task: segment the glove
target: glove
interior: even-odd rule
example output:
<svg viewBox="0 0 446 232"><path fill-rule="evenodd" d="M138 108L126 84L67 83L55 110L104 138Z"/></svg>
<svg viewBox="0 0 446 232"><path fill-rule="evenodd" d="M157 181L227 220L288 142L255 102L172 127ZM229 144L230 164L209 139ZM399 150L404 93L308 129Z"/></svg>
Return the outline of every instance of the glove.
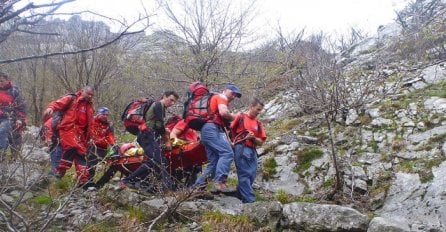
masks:
<svg viewBox="0 0 446 232"><path fill-rule="evenodd" d="M139 129L140 133L144 133L149 131L149 129L147 127L146 123L142 123L144 124L140 124L138 127L138 131Z"/></svg>

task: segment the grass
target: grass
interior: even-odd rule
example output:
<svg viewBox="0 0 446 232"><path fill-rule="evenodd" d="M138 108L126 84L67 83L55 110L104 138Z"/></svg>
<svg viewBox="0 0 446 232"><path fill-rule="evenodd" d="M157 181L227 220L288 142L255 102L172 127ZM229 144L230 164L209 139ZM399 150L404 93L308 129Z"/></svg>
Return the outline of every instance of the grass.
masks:
<svg viewBox="0 0 446 232"><path fill-rule="evenodd" d="M333 187L335 183L335 179L334 178L330 178L326 180L325 180L323 184L322 183L322 187L328 189L326 188L330 188Z"/></svg>
<svg viewBox="0 0 446 232"><path fill-rule="evenodd" d="M266 132L267 135L272 138L276 137L279 135L292 130L297 126L301 124L302 123L302 119L298 118L289 118L291 119L285 118L287 119L282 119L274 121L269 127L265 128Z"/></svg>
<svg viewBox="0 0 446 232"><path fill-rule="evenodd" d="M274 158L275 157L269 157L263 161L262 171L262 175L265 180L269 180L271 178L277 173L276 169L277 167L277 163Z"/></svg>
<svg viewBox="0 0 446 232"><path fill-rule="evenodd" d="M282 189L279 189L276 193L276 200L283 204L287 204L293 202L301 202L314 203L318 200L310 196L304 196L306 195L296 197L290 194L289 194Z"/></svg>
<svg viewBox="0 0 446 232"><path fill-rule="evenodd" d="M393 174L391 171L387 170L382 170L378 175L375 182L373 184L371 188L370 194L371 196L375 196L379 194L380 193L385 192L389 189L391 184L390 183L392 179L393 175Z"/></svg>
<svg viewBox="0 0 446 232"><path fill-rule="evenodd" d="M306 170L310 167L311 167L311 162L314 160L322 157L324 153L320 149L313 147L309 147L311 148L305 148L302 150L296 151L294 154L297 156L298 164L294 170L294 172L299 173Z"/></svg>
<svg viewBox="0 0 446 232"><path fill-rule="evenodd" d="M131 219L136 219L138 221L143 221L146 216L145 212L143 210L136 206L131 206L133 205L129 206L128 206L127 210L128 214Z"/></svg>
<svg viewBox="0 0 446 232"><path fill-rule="evenodd" d="M379 148L378 144L375 140L371 140L368 144L368 147L371 147L372 149L375 153L378 152Z"/></svg>
<svg viewBox="0 0 446 232"><path fill-rule="evenodd" d="M244 215L231 215L227 214L217 211L211 211L209 212L205 212L201 217L201 221L203 232L224 231L245 231L247 232L254 231L255 228L254 223L249 220L248 216Z"/></svg>
<svg viewBox="0 0 446 232"><path fill-rule="evenodd" d="M292 202L290 195L287 194L289 193L286 193L283 189L279 189L276 194L276 197L279 202L283 204L286 204Z"/></svg>
<svg viewBox="0 0 446 232"><path fill-rule="evenodd" d="M37 196L32 199L33 202L37 204L50 204L52 202L52 198L48 195L39 195L41 196Z"/></svg>

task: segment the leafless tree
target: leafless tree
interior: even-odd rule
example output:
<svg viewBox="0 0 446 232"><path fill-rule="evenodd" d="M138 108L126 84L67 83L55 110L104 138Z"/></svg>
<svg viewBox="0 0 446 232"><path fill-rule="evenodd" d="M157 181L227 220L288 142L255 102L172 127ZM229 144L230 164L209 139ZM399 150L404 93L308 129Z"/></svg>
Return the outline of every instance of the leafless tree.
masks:
<svg viewBox="0 0 446 232"><path fill-rule="evenodd" d="M112 37L100 44L96 44L91 47L78 48L74 47L65 47L58 50L52 50L45 53L37 54L32 53L21 56L2 57L0 64L4 64L39 58L46 58L55 56L84 53L105 47L118 41L126 36L141 33L150 26L149 21L150 14L144 15L130 23L116 19L111 18L92 12L87 11L76 13L61 13L56 11L62 6L75 0L43 1L39 4L22 0L13 0L0 3L0 47L15 34L40 35L50 35L54 37L60 36L57 32L42 26L53 17L59 15L65 15L88 14L93 15L120 25L122 29Z"/></svg>
<svg viewBox="0 0 446 232"><path fill-rule="evenodd" d="M352 27L350 28L350 32L349 34L341 35L340 36L337 42L337 46L339 51L341 51L341 52L349 49L353 46L357 44L362 40L368 37L366 33L362 30L357 28Z"/></svg>
<svg viewBox="0 0 446 232"><path fill-rule="evenodd" d="M446 59L446 48L444 45L446 38L445 34L446 26L444 19L446 15L446 3L441 0L417 0L411 2L402 10L397 13L397 22L402 28L402 36L395 43L394 48L402 58L417 61L431 59Z"/></svg>
<svg viewBox="0 0 446 232"><path fill-rule="evenodd" d="M199 79L206 80L220 78L225 75L221 68L227 54L237 51L243 43L243 40L249 36L248 26L253 17L254 11L255 1L251 1L245 5L238 6L234 5L234 2L222 0L205 0L183 1L158 0L169 21L172 25L171 34L168 39L174 42L174 46L168 47L168 51L172 60L169 61L189 80L195 80Z"/></svg>

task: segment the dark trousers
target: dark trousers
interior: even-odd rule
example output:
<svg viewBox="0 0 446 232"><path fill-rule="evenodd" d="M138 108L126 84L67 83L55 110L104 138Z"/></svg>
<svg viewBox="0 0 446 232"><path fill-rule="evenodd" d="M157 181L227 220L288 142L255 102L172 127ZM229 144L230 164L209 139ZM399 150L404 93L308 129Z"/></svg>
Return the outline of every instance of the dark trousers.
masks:
<svg viewBox="0 0 446 232"><path fill-rule="evenodd" d="M90 146L88 149L87 161L87 165L90 177L90 180L92 180L95 174L96 165L100 162L98 161L102 161L105 156L107 152L107 150L96 146Z"/></svg>
<svg viewBox="0 0 446 232"><path fill-rule="evenodd" d="M158 180L161 180L161 185L162 189L166 189L173 190L173 185L171 177L167 169L167 161L164 155L162 154L160 144L160 136L157 136L154 132L151 131L143 133L140 133L137 138L137 141L144 150L145 154L148 159L134 172L127 177L123 179L123 183L134 183L138 182L143 181L147 178L150 172L154 173L157 177Z"/></svg>

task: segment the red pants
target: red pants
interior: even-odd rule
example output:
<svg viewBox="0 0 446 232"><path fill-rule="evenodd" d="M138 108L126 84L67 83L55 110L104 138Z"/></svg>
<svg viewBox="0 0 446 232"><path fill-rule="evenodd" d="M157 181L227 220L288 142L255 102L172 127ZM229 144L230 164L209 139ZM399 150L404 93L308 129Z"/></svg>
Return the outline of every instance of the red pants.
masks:
<svg viewBox="0 0 446 232"><path fill-rule="evenodd" d="M62 176L65 175L66 172L72 165L74 161L77 177L77 179L78 185L82 185L88 182L89 180L89 174L86 160L85 155L78 154L76 149L70 149L66 151L64 151L64 152L61 160L56 168L56 173Z"/></svg>

